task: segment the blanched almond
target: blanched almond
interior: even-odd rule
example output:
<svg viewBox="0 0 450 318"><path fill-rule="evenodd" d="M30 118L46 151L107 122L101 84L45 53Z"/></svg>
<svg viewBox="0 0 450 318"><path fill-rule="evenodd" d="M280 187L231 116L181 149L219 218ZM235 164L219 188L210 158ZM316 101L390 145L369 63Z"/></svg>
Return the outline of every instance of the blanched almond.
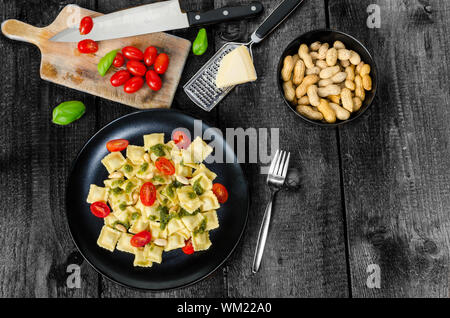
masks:
<svg viewBox="0 0 450 318"><path fill-rule="evenodd" d="M112 173L107 177L110 179L119 179L123 177L124 176L122 172L118 171Z"/></svg>
<svg viewBox="0 0 450 318"><path fill-rule="evenodd" d="M126 227L123 225L119 223L118 222L115 226L115 229L121 232L126 233L127 231Z"/></svg>
<svg viewBox="0 0 450 318"><path fill-rule="evenodd" d="M189 180L186 178L182 176L178 176L177 174L176 178L178 182L179 181L181 183L186 185L189 184Z"/></svg>
<svg viewBox="0 0 450 318"><path fill-rule="evenodd" d="M165 247L167 244L168 243L167 240L158 238L159 239L155 239L153 243L158 246Z"/></svg>

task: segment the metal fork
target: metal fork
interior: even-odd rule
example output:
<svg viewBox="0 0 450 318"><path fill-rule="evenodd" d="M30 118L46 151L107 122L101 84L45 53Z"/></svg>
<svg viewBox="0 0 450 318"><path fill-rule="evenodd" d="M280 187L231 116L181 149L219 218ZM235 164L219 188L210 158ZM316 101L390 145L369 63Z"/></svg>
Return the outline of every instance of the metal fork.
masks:
<svg viewBox="0 0 450 318"><path fill-rule="evenodd" d="M277 150L270 166L267 181L271 194L270 200L266 208L264 215L262 224L260 229L252 267L252 272L257 273L260 267L261 262L267 237L271 218L272 204L275 196L284 184L290 160L290 154L283 151Z"/></svg>

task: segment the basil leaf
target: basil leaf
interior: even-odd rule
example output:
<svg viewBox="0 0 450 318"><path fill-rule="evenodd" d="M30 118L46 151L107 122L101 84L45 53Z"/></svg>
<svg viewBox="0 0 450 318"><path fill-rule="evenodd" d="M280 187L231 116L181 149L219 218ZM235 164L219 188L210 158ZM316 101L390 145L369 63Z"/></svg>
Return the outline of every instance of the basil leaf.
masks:
<svg viewBox="0 0 450 318"><path fill-rule="evenodd" d="M192 49L194 54L197 55L203 55L206 51L208 47L208 42L206 29L205 28L201 28L203 29L200 29L196 38L193 44Z"/></svg>
<svg viewBox="0 0 450 318"><path fill-rule="evenodd" d="M107 72L110 68L118 52L118 50L113 50L105 55L100 61L97 66L99 74L102 76L105 76Z"/></svg>
<svg viewBox="0 0 450 318"><path fill-rule="evenodd" d="M69 102L64 102L54 108L52 116L53 117L52 122L58 125L67 125L77 120L83 116L86 110L85 106L82 102L78 101L67 101Z"/></svg>

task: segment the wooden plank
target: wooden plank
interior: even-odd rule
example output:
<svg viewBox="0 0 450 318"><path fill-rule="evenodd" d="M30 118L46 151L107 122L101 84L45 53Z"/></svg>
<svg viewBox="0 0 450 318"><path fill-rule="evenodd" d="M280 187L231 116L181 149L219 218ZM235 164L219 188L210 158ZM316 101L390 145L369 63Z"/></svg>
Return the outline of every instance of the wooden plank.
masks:
<svg viewBox="0 0 450 318"><path fill-rule="evenodd" d="M124 288L105 279L102 279L101 292L100 297L195 297L223 297L225 291L222 271L219 270L203 281L190 287L166 292L143 292ZM194 57L191 52L187 63L182 80L176 94L173 107L180 110L188 113L196 117L200 117L205 120L214 125L216 112L206 113L191 102L182 90L182 85L199 69L203 62L207 60L214 51L214 43L212 43L207 53L201 57ZM114 119L133 111L132 109L123 105L100 99L98 101L98 118L97 127L99 128ZM128 1L106 0L98 0L98 11L106 13L125 8L130 6ZM191 10L204 10L213 9L212 2L199 0L191 1L180 1L182 9ZM196 35L197 29L190 29L172 32L178 36L183 37L192 41ZM143 1L138 4L146 4L154 1ZM214 30L211 26L208 30ZM211 31L209 35L212 40Z"/></svg>
<svg viewBox="0 0 450 318"><path fill-rule="evenodd" d="M354 297L449 297L450 216L447 208L450 203L450 177L448 173L450 166L448 141L450 137L449 82L448 78L450 59L447 46L450 40L450 5L448 1L435 1L431 4L423 1L410 1L406 3L399 1L357 1L347 0L329 3L330 27L348 32L362 41L375 56L380 76L378 96L372 108L366 116L354 123L339 129L342 157L350 252L352 290ZM381 28L370 29L366 27L367 9L370 4L377 4L381 10ZM367 288L366 281L369 275L366 271L369 264L378 264L381 270L381 288Z"/></svg>
<svg viewBox="0 0 450 318"><path fill-rule="evenodd" d="M211 57L215 51L215 46L214 39L216 36L217 30L220 29L220 25L212 25L206 27L209 42L208 50L201 56L197 56L190 52L183 74L180 84L176 93L173 108L185 112L194 117L202 119L205 122L214 126L217 121L217 110L215 109L210 112L206 112L194 104L184 92L183 87L186 83ZM193 1L189 0L180 0L181 7L186 10L191 11L206 11L214 8L213 1L197 0ZM171 32L175 35L188 39L192 42L194 41L200 27Z"/></svg>
<svg viewBox="0 0 450 318"><path fill-rule="evenodd" d="M261 175L259 169L263 164L244 164L252 196L249 222L241 244L227 265L228 280L227 287L228 297L343 297L348 296L343 228L343 219L339 178L339 163L335 129L318 128L304 123L283 104L276 82L276 70L279 58L284 48L296 37L310 30L325 27L325 17L324 2L305 1L305 3L270 36L261 43L253 47L254 58L259 79L255 83L239 86L219 105L220 128L230 127L279 128L279 148L292 152L291 166L301 170L301 188L297 191L279 193L276 199L271 227L260 271L255 276L250 273L258 233L269 194L265 175ZM277 5L281 1L262 1L265 8L264 16L248 23L247 33L241 41L247 41L249 35ZM231 1L216 0L214 5L219 6ZM272 156L276 149L272 149Z"/></svg>
<svg viewBox="0 0 450 318"><path fill-rule="evenodd" d="M0 66L1 74L9 74L0 79L2 87L0 94L1 123L0 127L1 159L2 165L1 172L0 191L3 202L0 215L0 222L3 226L0 242L3 247L0 252L0 297L92 297L97 295L97 275L90 267L83 263L70 238L66 225L64 197L66 182L72 160L83 143L94 131L95 113L90 105L94 98L84 96L80 93L44 82L39 77L40 55L38 50L33 46L12 41L0 36L0 54L5 57ZM7 1L0 4L0 19L17 18L38 25L48 24L54 19L59 10L52 2ZM79 121L67 127L58 127L51 123L51 109L62 101L74 99L84 101L88 107L87 114ZM81 289L68 289L66 285L67 267L71 264L81 264ZM92 4L84 0L85 5Z"/></svg>

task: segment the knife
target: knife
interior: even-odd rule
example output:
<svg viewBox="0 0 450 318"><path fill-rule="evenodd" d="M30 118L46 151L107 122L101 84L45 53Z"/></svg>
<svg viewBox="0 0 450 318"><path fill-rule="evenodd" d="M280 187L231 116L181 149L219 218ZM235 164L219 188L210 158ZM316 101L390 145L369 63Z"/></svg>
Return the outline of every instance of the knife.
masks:
<svg viewBox="0 0 450 318"><path fill-rule="evenodd" d="M93 19L94 23L92 31L87 35L80 35L78 26L66 29L49 39L56 42L78 42L84 39L90 39L97 41L120 38L158 32L187 28L192 26L196 26L223 22L255 16L263 11L263 7L261 3L257 2L253 2L247 5L225 7L208 11L202 13L192 12L183 13L178 0L171 0L135 7L104 15Z"/></svg>

